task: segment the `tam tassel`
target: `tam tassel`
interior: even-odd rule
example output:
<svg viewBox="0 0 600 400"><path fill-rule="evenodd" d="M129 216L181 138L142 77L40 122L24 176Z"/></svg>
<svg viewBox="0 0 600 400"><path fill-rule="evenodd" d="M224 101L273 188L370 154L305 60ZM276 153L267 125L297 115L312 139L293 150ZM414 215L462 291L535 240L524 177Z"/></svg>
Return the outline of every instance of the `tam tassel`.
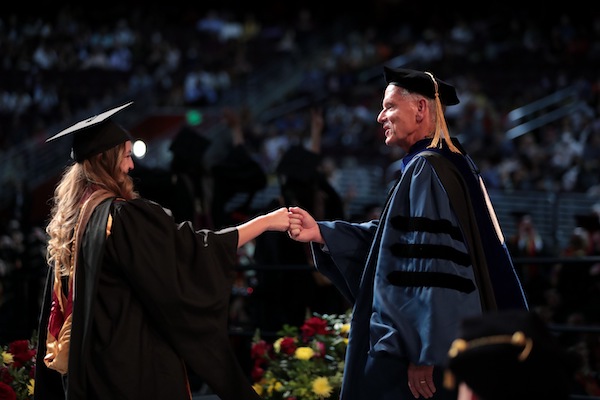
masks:
<svg viewBox="0 0 600 400"><path fill-rule="evenodd" d="M444 114L442 105L439 94L438 88L438 84L436 80L431 72L424 71L430 77L433 82L435 90L436 116L436 128L434 136L431 143L428 148L442 148L442 139L446 144L451 151L456 153L460 153L459 149L452 143L447 125Z"/></svg>

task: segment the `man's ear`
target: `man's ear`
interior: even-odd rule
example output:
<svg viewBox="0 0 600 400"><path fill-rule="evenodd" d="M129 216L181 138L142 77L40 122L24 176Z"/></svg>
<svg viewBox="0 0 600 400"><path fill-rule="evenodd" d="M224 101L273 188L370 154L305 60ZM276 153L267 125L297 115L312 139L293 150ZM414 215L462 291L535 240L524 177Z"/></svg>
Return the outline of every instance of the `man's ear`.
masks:
<svg viewBox="0 0 600 400"><path fill-rule="evenodd" d="M426 105L426 101L424 99L420 99L418 100L417 101L417 106L416 121L419 123L423 121L423 113L425 109Z"/></svg>

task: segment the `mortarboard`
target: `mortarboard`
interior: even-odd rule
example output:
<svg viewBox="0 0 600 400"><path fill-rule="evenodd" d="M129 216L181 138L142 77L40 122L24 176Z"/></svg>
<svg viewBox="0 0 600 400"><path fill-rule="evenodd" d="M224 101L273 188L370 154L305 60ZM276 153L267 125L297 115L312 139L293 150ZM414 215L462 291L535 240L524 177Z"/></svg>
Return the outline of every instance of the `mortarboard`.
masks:
<svg viewBox="0 0 600 400"><path fill-rule="evenodd" d="M169 149L172 152L175 166L179 168L198 170L202 169L203 165L203 155L210 146L212 142L204 136L191 127L186 125L180 129L171 143Z"/></svg>
<svg viewBox="0 0 600 400"><path fill-rule="evenodd" d="M433 99L435 99L436 89L435 85L432 79L433 75L429 75L428 73L416 70L399 68L400 69L394 69L384 66L384 75L387 83L402 87L412 92L418 93ZM437 90L442 104L449 106L459 104L459 100L454 87L446 82L434 77L437 84Z"/></svg>
<svg viewBox="0 0 600 400"><path fill-rule="evenodd" d="M384 75L386 83L404 88L411 92L415 92L435 100L436 106L436 126L435 133L429 148L440 148L443 140L451 151L460 154L460 150L452 143L444 115L442 104L446 106L451 105L455 105L459 103L455 88L451 85L435 77L432 73L408 69L399 68L395 69L384 66Z"/></svg>
<svg viewBox="0 0 600 400"><path fill-rule="evenodd" d="M518 211L514 211L510 212L510 214L517 222L521 221L526 217L532 218L530 217L532 217L530 212L517 210Z"/></svg>
<svg viewBox="0 0 600 400"><path fill-rule="evenodd" d="M574 216L576 222L576 226L584 229L589 232L593 232L600 231L600 216L593 214L578 215L580 214Z"/></svg>
<svg viewBox="0 0 600 400"><path fill-rule="evenodd" d="M243 145L237 145L232 147L226 156L212 167L212 173L215 179L215 185L221 190L231 195L240 192L253 193L266 187L267 183L267 177L261 165L257 162Z"/></svg>
<svg viewBox="0 0 600 400"><path fill-rule="evenodd" d="M72 151L71 156L76 162L80 163L92 156L103 152L131 139L129 134L125 129L109 118L124 108L134 103L130 102L81 121L47 139L46 143L68 136L72 137Z"/></svg>
<svg viewBox="0 0 600 400"><path fill-rule="evenodd" d="M530 216L531 215L529 212L525 211L518 210L516 211L511 211L510 214L516 219L520 219L526 216Z"/></svg>
<svg viewBox="0 0 600 400"><path fill-rule="evenodd" d="M461 323L459 338L454 341L450 350L444 385L451 389L458 382L465 382L481 399L490 400L510 399L521 400L536 398L568 400L574 374L582 359L574 353L562 349L543 321L535 312L522 310L502 310L464 319Z"/></svg>
<svg viewBox="0 0 600 400"><path fill-rule="evenodd" d="M286 181L291 179L293 180L307 183L313 181L319 175L319 166L321 162L321 158L319 154L313 152L306 149L301 145L293 145L283 154L276 168L276 173Z"/></svg>

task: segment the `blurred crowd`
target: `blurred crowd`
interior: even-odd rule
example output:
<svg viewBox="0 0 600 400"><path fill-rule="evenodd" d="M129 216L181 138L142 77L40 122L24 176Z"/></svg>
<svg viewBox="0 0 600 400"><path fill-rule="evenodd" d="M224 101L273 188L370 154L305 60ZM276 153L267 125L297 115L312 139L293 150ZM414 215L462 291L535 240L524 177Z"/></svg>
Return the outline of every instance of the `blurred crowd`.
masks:
<svg viewBox="0 0 600 400"><path fill-rule="evenodd" d="M600 17L592 13L546 10L545 18L534 18L530 11L510 8L498 15L477 18L459 8L447 18L441 11L430 15L410 9L398 10L389 5L388 13L371 11L373 18L360 18L341 12L332 19L310 8L290 8L286 14L277 7L265 11L208 9L149 9L133 6L125 12L96 12L73 6L58 8L53 15L9 14L0 19L0 48L3 54L0 93L0 144L4 147L47 135L47 128L68 120L79 111L125 94L132 98L150 87L157 106L180 107L220 105L227 92L246 85L246 78L257 75L281 59L291 59L302 74L301 80L278 99L279 105L302 98L322 106L326 115L323 152L338 157L351 156L363 161L378 157L377 162L386 168L400 155L388 153L374 120L380 105L381 64L398 58L414 67L429 69L458 86L462 104L449 110L452 132L461 136L476 159L482 159L489 187L510 190L584 191L598 189L598 124L600 80L595 69L600 61ZM505 132L515 123L507 118L510 111L567 87L574 87L582 108L526 135L508 139ZM250 135L262 157L277 162L278 150L306 132L307 116L291 111L266 120L254 120ZM397 12L397 22L390 16Z"/></svg>

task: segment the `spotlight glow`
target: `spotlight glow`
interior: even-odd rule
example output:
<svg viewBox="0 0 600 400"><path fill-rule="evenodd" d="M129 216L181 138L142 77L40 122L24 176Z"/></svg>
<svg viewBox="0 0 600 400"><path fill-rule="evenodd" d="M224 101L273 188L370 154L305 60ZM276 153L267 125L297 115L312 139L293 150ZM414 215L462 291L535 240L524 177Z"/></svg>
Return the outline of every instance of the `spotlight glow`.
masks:
<svg viewBox="0 0 600 400"><path fill-rule="evenodd" d="M136 140L133 144L132 148L132 152L134 156L140 159L144 158L147 148L145 143L141 140Z"/></svg>

